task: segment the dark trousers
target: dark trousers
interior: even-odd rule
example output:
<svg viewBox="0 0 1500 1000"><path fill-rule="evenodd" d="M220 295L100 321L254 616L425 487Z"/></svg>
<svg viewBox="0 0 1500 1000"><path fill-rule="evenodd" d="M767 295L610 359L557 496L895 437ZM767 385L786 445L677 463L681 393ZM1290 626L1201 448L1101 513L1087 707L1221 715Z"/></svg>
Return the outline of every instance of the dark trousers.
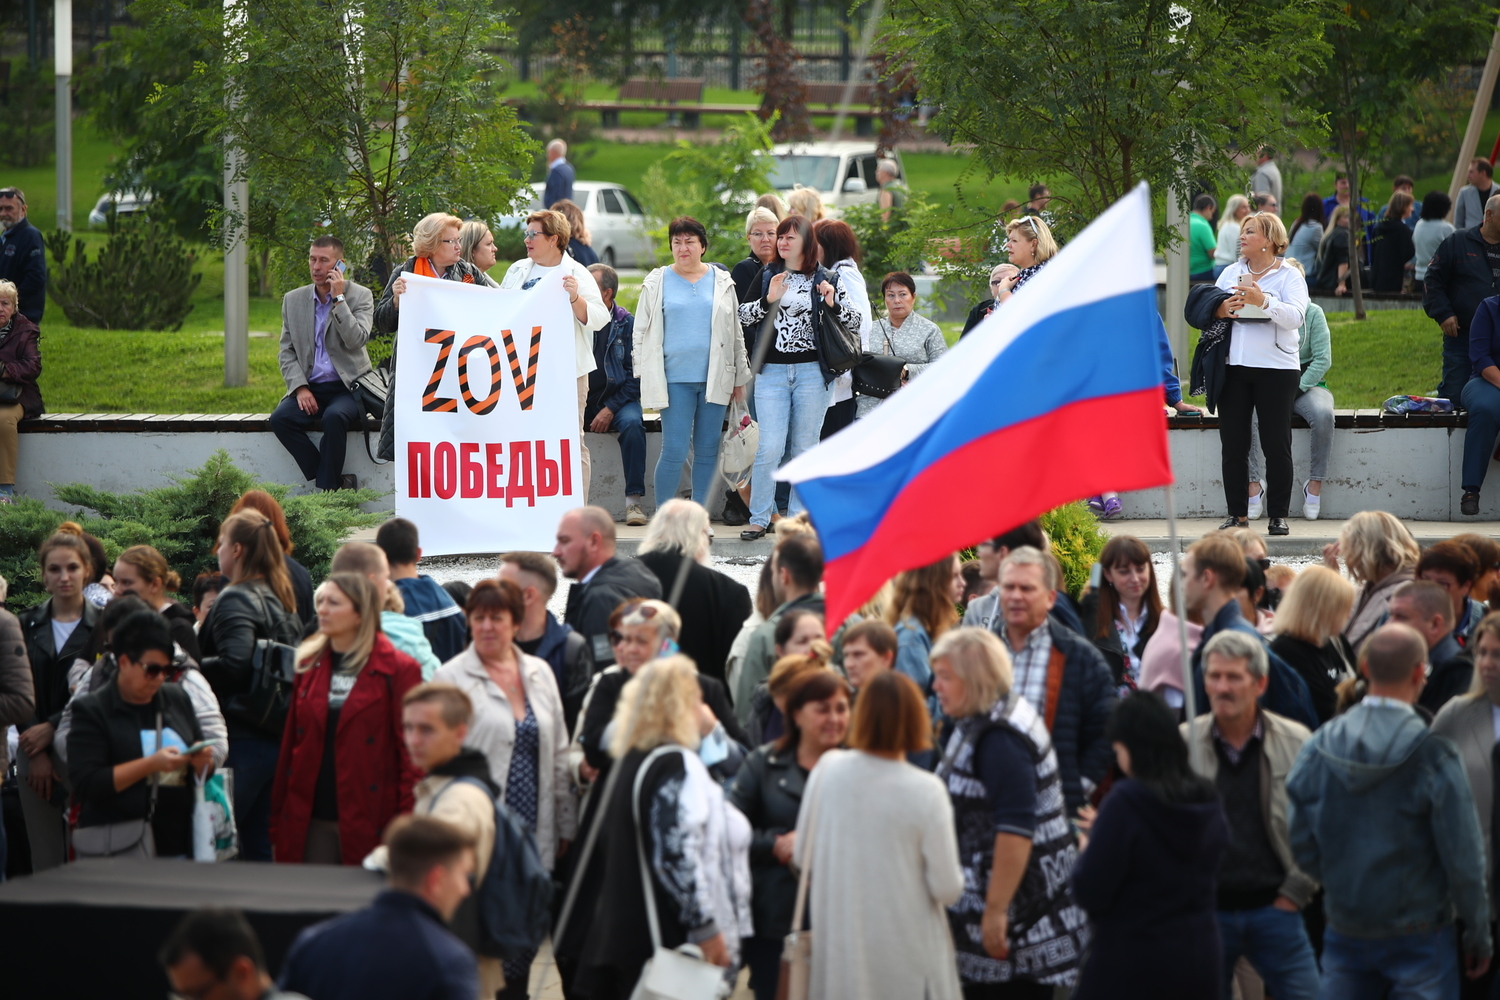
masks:
<svg viewBox="0 0 1500 1000"><path fill-rule="evenodd" d="M750 985L757 1000L775 1000L777 994L784 940L778 938L755 936L741 939L741 951L744 962L750 973Z"/></svg>
<svg viewBox="0 0 1500 1000"><path fill-rule="evenodd" d="M358 428L362 413L358 399L339 381L309 384L310 389L319 407L318 413L311 416L303 411L297 403L295 393L284 397L270 417L270 425L277 438L293 457L306 480L315 480L319 489L335 489L340 488L349 430ZM323 435L320 446L314 446L306 430L318 420L322 421Z"/></svg>
<svg viewBox="0 0 1500 1000"><path fill-rule="evenodd" d="M847 400L832 404L825 413L825 419L819 440L825 439L837 433L852 424L857 415L857 397L852 397Z"/></svg>
<svg viewBox="0 0 1500 1000"><path fill-rule="evenodd" d="M1250 448L1252 414L1258 419L1261 445L1265 457L1267 517L1286 518L1289 514L1293 474L1290 419L1301 375L1298 369L1271 369L1232 365L1227 367L1225 383L1218 400L1221 439L1222 475L1228 514L1244 518L1248 512L1248 457Z"/></svg>
<svg viewBox="0 0 1500 1000"><path fill-rule="evenodd" d="M225 766L234 770L234 807L240 842L239 859L249 861L272 861L272 853L269 831L272 789L280 748L279 742L261 737L241 735L232 739Z"/></svg>
<svg viewBox="0 0 1500 1000"><path fill-rule="evenodd" d="M625 480L625 494L629 497L643 497L645 492L644 477L646 458L646 442L642 410L639 401L630 401L613 414L610 431L617 432ZM597 402L591 400L585 409L584 424L585 429L603 407Z"/></svg>
<svg viewBox="0 0 1500 1000"><path fill-rule="evenodd" d="M1473 366L1469 354L1469 332L1465 328L1455 337L1443 336L1442 379L1436 394L1441 398L1447 398L1457 406L1463 406L1461 395L1473 372Z"/></svg>
<svg viewBox="0 0 1500 1000"><path fill-rule="evenodd" d="M1004 983L962 983L962 993L964 1000L1051 1000L1055 992L1052 986L1029 981L1015 980Z"/></svg>

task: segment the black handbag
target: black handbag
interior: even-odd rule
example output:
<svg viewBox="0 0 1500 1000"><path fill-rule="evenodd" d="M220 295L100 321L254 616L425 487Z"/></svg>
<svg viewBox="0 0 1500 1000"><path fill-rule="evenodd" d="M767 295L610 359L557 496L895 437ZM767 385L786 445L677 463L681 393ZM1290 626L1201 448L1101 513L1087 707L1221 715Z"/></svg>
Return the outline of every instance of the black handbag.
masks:
<svg viewBox="0 0 1500 1000"><path fill-rule="evenodd" d="M361 423L367 454L375 464L386 464L372 449L367 417L374 417L382 421L381 455L388 461L394 454L385 454L384 424L388 407L392 406L393 376L388 359L355 380L350 388L362 408Z"/></svg>
<svg viewBox="0 0 1500 1000"><path fill-rule="evenodd" d="M0 403L18 403L24 388L23 384L11 381L0 381Z"/></svg>
<svg viewBox="0 0 1500 1000"><path fill-rule="evenodd" d="M850 372L866 355L857 331L852 331L840 320L836 311L826 306L816 289L824 281L829 281L837 290L839 277L819 267L814 275L811 292L814 335L820 360L825 370L835 376Z"/></svg>
<svg viewBox="0 0 1500 1000"><path fill-rule="evenodd" d="M280 733L285 724L296 674L296 640L299 629L284 608L279 618L274 616L265 594L260 587L252 584L247 589L253 592L260 606L261 615L255 632L265 631L268 635L257 635L251 661L251 682L248 692L231 697L226 712L262 730Z"/></svg>
<svg viewBox="0 0 1500 1000"><path fill-rule="evenodd" d="M863 353L861 362L852 369L853 391L857 394L885 400L902 386L902 373L906 366L906 361L894 354L887 331L885 338L886 352L878 355L868 352Z"/></svg>

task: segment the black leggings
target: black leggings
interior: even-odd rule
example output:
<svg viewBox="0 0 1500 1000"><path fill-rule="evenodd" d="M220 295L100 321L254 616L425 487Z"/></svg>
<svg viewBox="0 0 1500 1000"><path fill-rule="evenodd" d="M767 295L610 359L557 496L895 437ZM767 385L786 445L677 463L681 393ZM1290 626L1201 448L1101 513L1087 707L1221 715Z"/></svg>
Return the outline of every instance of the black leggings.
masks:
<svg viewBox="0 0 1500 1000"><path fill-rule="evenodd" d="M1289 513L1293 473L1290 420L1301 377L1299 369L1273 369L1228 365L1224 385L1218 400L1222 462L1222 476L1228 514L1244 518L1248 512L1248 458L1251 441L1252 411L1259 422L1260 440L1265 459L1267 516L1273 518L1286 518Z"/></svg>

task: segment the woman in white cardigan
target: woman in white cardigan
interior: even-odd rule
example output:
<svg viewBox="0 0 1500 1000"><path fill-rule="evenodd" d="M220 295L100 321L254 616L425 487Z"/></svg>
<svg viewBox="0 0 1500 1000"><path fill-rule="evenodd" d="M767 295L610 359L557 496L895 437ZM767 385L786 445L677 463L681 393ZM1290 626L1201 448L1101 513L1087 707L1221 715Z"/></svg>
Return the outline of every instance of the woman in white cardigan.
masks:
<svg viewBox="0 0 1500 1000"><path fill-rule="evenodd" d="M794 863L799 869L808 866L813 944L809 995L824 1000L859 1000L876 997L958 1000L962 992L945 908L959 899L964 889L952 804L940 779L906 762L906 753L931 748L931 728L920 690L906 675L887 670L860 690L850 731L850 751L827 751L812 771L804 791L796 828Z"/></svg>
<svg viewBox="0 0 1500 1000"><path fill-rule="evenodd" d="M474 711L465 745L481 752L488 762L491 776L508 808L533 833L543 864L552 869L561 848L575 838L577 823L576 804L569 775L567 753L569 739L561 699L550 664L540 658L523 653L515 643L516 630L524 615L524 598L519 587L510 580L485 579L474 588L465 605L473 640L467 649L440 667L432 680L456 685L470 697ZM505 981L527 983L533 954L504 962Z"/></svg>
<svg viewBox="0 0 1500 1000"><path fill-rule="evenodd" d="M577 398L580 431L579 446L582 491L579 497L579 504L587 504L590 489L591 459L582 432L588 392L588 374L597 368L593 353L593 332L610 321L610 312L605 308L597 283L586 267L565 252L572 234L568 220L560 213L549 209L530 213L522 231L528 256L511 264L500 284L500 288L529 291L555 270L562 275L562 289L568 296L574 321Z"/></svg>
<svg viewBox="0 0 1500 1000"><path fill-rule="evenodd" d="M674 264L651 271L643 282L634 324L633 356L635 372L640 377L642 407L659 409L662 420L662 448L653 481L657 506L674 497L690 447L693 455L692 500L707 507L714 480L726 406L732 399L741 400L749 371L738 313L738 296L730 273L702 261L707 248L707 230L695 219L685 216L673 220L667 228Z"/></svg>

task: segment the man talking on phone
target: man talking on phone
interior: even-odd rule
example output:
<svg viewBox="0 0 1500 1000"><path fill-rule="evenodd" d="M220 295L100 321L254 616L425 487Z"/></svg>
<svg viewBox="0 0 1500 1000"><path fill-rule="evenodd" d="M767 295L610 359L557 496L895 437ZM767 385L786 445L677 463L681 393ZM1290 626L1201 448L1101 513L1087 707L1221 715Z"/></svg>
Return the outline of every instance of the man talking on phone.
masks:
<svg viewBox="0 0 1500 1000"><path fill-rule="evenodd" d="M373 368L366 349L373 321L374 301L370 290L345 278L344 244L333 236L320 236L311 243L308 260L312 283L288 292L283 299L279 362L288 391L269 419L272 430L297 463L304 477L324 490L357 489L356 476L342 472L349 430L358 428L363 409L351 389L354 382ZM322 421L323 436L320 445L314 445L306 432L315 421Z"/></svg>

